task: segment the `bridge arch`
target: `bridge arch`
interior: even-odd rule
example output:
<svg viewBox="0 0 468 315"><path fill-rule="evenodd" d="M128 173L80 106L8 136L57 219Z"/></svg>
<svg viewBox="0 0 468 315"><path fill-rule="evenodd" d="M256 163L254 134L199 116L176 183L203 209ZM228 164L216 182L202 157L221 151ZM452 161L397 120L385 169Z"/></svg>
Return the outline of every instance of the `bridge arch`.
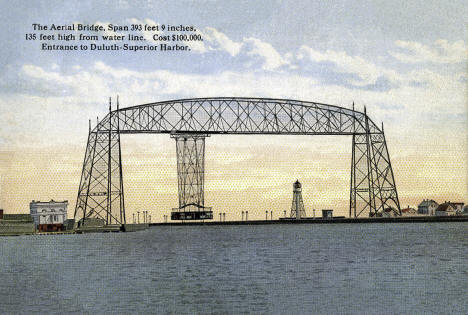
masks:
<svg viewBox="0 0 468 315"><path fill-rule="evenodd" d="M176 138L178 155L179 191L179 209L192 205L203 208L203 191L204 137L212 134L329 135L347 135L352 137L352 150L349 215L356 217L366 215L375 216L389 210L395 215L401 215L397 191L383 129L379 127L368 117L367 113L333 105L295 100L259 98L217 97L173 100L146 104L112 110L109 105L109 112L89 133L75 210L75 219L100 218L107 224L126 224L120 140L120 135L128 133L167 133ZM184 169L185 173L190 173L190 178L181 179L180 175L182 168L199 163L199 169ZM187 191L182 191L181 180L189 181ZM188 156L194 159L190 162L183 163L179 161L186 160ZM181 194L193 197L182 200Z"/></svg>

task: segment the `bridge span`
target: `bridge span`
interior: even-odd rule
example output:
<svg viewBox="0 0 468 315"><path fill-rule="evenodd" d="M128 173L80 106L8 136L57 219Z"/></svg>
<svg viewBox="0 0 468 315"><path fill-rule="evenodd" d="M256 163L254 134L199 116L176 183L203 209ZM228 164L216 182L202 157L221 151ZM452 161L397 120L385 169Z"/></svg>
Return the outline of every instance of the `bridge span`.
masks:
<svg viewBox="0 0 468 315"><path fill-rule="evenodd" d="M390 211L395 216L401 215L399 200L383 128L378 126L368 117L365 108L363 112L338 106L312 102L282 99L225 97L171 100L122 108L112 110L109 102L109 113L92 130L90 126L75 210L75 220L85 224L87 218L101 219L106 225L126 223L120 139L122 134L151 133L164 133L168 134L176 140L179 206L173 210L172 219L212 219L211 208L204 206L204 168L205 138L210 135L235 134L250 135L254 134L275 135L335 135L350 136L352 140L349 217L377 216L385 211Z"/></svg>

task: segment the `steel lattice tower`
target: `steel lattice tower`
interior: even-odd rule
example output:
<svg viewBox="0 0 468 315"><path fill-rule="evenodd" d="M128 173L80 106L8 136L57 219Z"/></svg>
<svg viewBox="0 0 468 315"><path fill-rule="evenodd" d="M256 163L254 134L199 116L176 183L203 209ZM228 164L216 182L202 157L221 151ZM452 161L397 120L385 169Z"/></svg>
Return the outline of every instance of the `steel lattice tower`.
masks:
<svg viewBox="0 0 468 315"><path fill-rule="evenodd" d="M109 114L106 120L97 125L92 132L90 122L88 140L75 211L75 218L80 214L82 220L81 225L86 225L86 219L93 218L101 220L104 225L121 225L126 223L123 183L121 154L120 133L119 104L117 98L117 111L111 112L111 102L109 99Z"/></svg>
<svg viewBox="0 0 468 315"><path fill-rule="evenodd" d="M381 215L385 210L390 209L395 216L401 215L401 211L392 168L391 165L382 124L382 130L376 132L371 129L371 122L364 107L364 115L359 119L353 120L352 149L350 203L349 216L359 217L364 214L372 217ZM364 127L364 132L355 131L357 122ZM353 105L353 115L355 115L354 104Z"/></svg>
<svg viewBox="0 0 468 315"><path fill-rule="evenodd" d="M301 219L306 217L306 215L302 197L302 187L301 183L297 180L293 185L293 197L290 215L291 218Z"/></svg>

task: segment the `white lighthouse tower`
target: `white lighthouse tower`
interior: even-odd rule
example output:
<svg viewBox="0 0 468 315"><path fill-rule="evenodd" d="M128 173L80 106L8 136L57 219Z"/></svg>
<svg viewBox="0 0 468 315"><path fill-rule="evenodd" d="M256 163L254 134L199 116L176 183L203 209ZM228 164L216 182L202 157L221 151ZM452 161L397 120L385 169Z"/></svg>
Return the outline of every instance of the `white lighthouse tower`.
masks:
<svg viewBox="0 0 468 315"><path fill-rule="evenodd" d="M306 216L302 196L302 187L301 183L297 180L293 185L293 198L290 215L290 218L294 218L298 219L305 218Z"/></svg>

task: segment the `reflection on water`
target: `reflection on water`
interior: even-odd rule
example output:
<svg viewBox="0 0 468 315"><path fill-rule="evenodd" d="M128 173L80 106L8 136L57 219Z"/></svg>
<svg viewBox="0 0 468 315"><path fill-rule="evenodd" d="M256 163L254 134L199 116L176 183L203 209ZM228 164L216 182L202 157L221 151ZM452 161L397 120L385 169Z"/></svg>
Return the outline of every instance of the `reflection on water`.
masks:
<svg viewBox="0 0 468 315"><path fill-rule="evenodd" d="M0 307L1 313L103 313L133 314L137 313L210 314L242 313L249 314L288 314L373 313L378 314L455 313L466 314L468 310L468 227L467 223L419 223L412 224L269 225L263 226L215 226L155 227L143 232L77 235L5 237L0 239L0 286L1 290Z"/></svg>

